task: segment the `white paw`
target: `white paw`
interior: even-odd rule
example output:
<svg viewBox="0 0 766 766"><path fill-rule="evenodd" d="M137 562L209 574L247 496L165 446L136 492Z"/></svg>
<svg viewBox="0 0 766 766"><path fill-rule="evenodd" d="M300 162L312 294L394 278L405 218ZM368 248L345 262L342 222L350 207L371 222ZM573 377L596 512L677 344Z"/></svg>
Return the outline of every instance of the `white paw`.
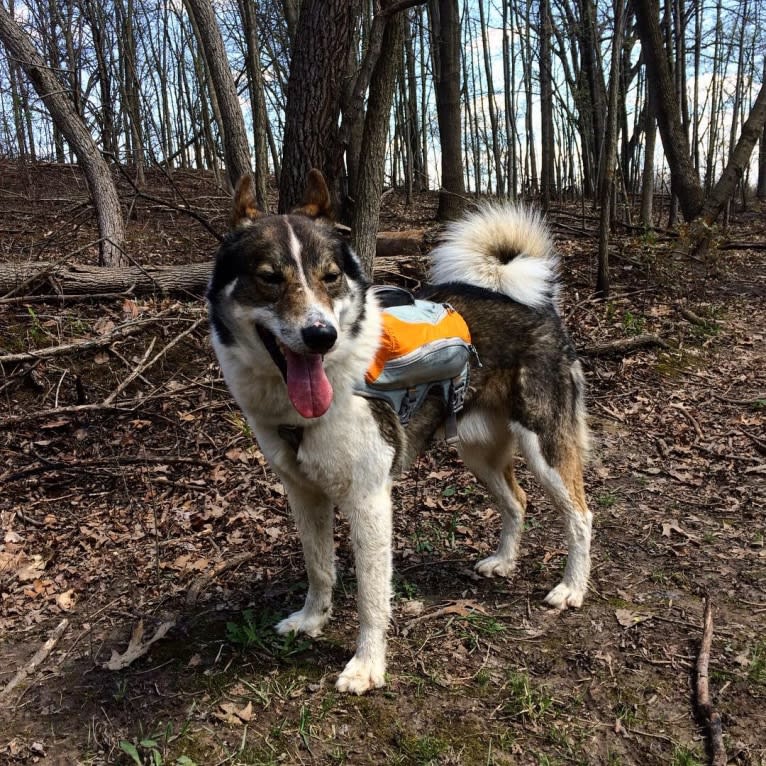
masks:
<svg viewBox="0 0 766 766"><path fill-rule="evenodd" d="M554 607L562 610L568 607L578 608L582 606L585 594L585 588L579 589L568 585L562 582L549 592L545 598L545 602Z"/></svg>
<svg viewBox="0 0 766 766"><path fill-rule="evenodd" d="M515 560L506 559L496 555L493 555L478 562L474 567L476 572L485 577L510 577L516 568L516 564Z"/></svg>
<svg viewBox="0 0 766 766"><path fill-rule="evenodd" d="M360 659L355 655L348 663L336 682L336 687L338 691L360 695L371 689L383 687L385 683L385 663L384 659L378 662Z"/></svg>
<svg viewBox="0 0 766 766"><path fill-rule="evenodd" d="M275 628L280 635L285 635L292 632L297 633L303 633L315 638L320 635L324 626L330 617L330 611L329 609L324 612L306 611L305 608L290 615L278 623Z"/></svg>

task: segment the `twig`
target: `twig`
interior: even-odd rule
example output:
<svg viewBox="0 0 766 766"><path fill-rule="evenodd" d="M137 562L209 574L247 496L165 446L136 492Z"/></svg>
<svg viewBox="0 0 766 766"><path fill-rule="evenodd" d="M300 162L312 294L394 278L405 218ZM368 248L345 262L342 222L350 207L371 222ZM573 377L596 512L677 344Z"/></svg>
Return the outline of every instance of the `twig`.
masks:
<svg viewBox="0 0 766 766"><path fill-rule="evenodd" d="M710 596L706 595L705 600L703 624L703 633L696 668L696 700L698 709L708 732L711 761L711 766L725 766L727 759L723 741L721 717L719 713L713 709L709 695L708 670L713 630L713 614Z"/></svg>
<svg viewBox="0 0 766 766"><path fill-rule="evenodd" d="M685 406L679 403L671 403L670 407L679 411L688 419L700 439L704 439L704 435L698 422Z"/></svg>
<svg viewBox="0 0 766 766"><path fill-rule="evenodd" d="M42 664L54 648L69 625L69 618L63 618L46 641L29 661L28 663L19 669L15 675L9 682L0 692L0 702L4 702L10 693Z"/></svg>
<svg viewBox="0 0 766 766"><path fill-rule="evenodd" d="M657 335L650 334L648 335L639 335L631 338L621 339L605 343L587 346L581 349L581 353L586 356L593 357L605 356L613 354L628 353L640 349L657 346L666 349L670 348L669 344Z"/></svg>
<svg viewBox="0 0 766 766"><path fill-rule="evenodd" d="M50 471L85 471L97 468L112 468L129 465L169 465L173 464L188 465L197 465L205 467L211 467L209 461L193 457L164 456L146 455L144 456L115 456L107 458L99 458L87 460L77 460L76 462L52 461L43 460L44 465L37 465L12 472L10 471L0 475L0 484L6 484L33 475ZM16 515L20 515L17 510Z"/></svg>
<svg viewBox="0 0 766 766"><path fill-rule="evenodd" d="M154 339L153 339L142 360L134 370L109 396L104 399L103 404L107 406L111 405L118 395L137 377L151 367L171 349L184 338L196 330L202 323L207 321L207 317L203 316L196 320L185 330L176 336L148 362L145 361L154 346Z"/></svg>
<svg viewBox="0 0 766 766"><path fill-rule="evenodd" d="M0 365L56 356L69 353L79 353L85 350L107 346L116 341L128 337L141 331L149 324L153 324L159 320L159 316L151 319L131 321L117 327L110 333L100 337L82 341L23 352L19 353L0 356Z"/></svg>

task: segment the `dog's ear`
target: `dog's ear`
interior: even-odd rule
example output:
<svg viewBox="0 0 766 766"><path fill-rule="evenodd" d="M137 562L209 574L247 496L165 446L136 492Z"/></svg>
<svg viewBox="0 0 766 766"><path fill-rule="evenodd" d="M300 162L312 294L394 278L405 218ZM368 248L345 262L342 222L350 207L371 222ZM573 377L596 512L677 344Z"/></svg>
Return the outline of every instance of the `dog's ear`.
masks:
<svg viewBox="0 0 766 766"><path fill-rule="evenodd" d="M251 174L247 174L242 176L238 182L235 190L233 206L229 221L231 229L235 229L248 224L249 222L262 215L262 212L258 209L253 190L253 180Z"/></svg>
<svg viewBox="0 0 766 766"><path fill-rule="evenodd" d="M324 217L333 220L334 213L329 190L323 174L317 169L313 168L308 172L306 187L301 204L291 212L314 218Z"/></svg>

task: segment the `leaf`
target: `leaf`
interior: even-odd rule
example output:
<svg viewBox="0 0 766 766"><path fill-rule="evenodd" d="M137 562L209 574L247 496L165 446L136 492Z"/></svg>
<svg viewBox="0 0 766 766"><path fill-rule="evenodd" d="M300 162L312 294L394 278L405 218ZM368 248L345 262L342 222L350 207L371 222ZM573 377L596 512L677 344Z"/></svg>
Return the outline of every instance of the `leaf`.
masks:
<svg viewBox="0 0 766 766"><path fill-rule="evenodd" d="M131 757L134 762L139 766L143 766L143 764L137 749L132 743L122 740L119 744L119 748L126 754Z"/></svg>
<svg viewBox="0 0 766 766"><path fill-rule="evenodd" d="M148 651L151 645L165 636L168 631L174 626L176 621L173 619L160 624L153 637L144 643L143 639L144 627L142 619L134 628L127 649L122 655L113 649L111 659L102 665L103 668L115 671L124 669L137 659L145 655Z"/></svg>
<svg viewBox="0 0 766 766"><path fill-rule="evenodd" d="M615 615L619 624L624 627L631 627L644 621L651 619L653 615L649 614L641 614L629 609L616 609Z"/></svg>
<svg viewBox="0 0 766 766"><path fill-rule="evenodd" d="M56 604L64 611L69 611L74 607L76 600L73 589L60 593L56 597Z"/></svg>

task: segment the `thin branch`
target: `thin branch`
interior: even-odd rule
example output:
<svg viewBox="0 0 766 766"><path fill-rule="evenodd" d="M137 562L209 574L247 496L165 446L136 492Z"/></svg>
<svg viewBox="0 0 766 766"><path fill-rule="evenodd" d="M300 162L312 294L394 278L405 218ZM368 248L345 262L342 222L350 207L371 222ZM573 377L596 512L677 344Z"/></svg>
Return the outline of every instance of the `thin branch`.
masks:
<svg viewBox="0 0 766 766"><path fill-rule="evenodd" d="M12 691L39 667L47 658L69 626L69 620L64 617L53 631L47 640L34 655L27 664L20 668L15 675L9 682L0 692L0 702L4 702L10 693Z"/></svg>
<svg viewBox="0 0 766 766"><path fill-rule="evenodd" d="M696 700L698 709L707 728L711 758L711 766L725 766L727 759L723 743L722 726L720 714L714 710L710 701L708 669L713 631L713 612L710 596L706 594L705 601L703 627L703 633L696 668Z"/></svg>

